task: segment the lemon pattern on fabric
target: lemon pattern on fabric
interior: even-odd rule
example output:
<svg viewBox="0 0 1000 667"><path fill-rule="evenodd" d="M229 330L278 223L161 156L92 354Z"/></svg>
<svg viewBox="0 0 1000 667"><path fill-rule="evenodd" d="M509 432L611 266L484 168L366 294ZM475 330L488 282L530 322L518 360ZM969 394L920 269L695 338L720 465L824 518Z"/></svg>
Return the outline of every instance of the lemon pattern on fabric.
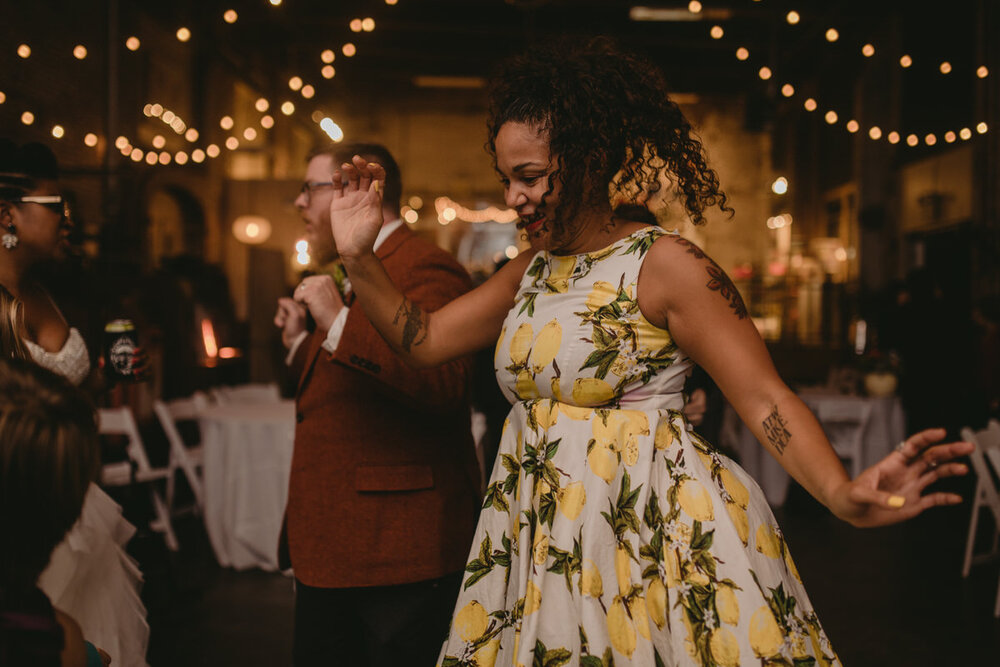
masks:
<svg viewBox="0 0 1000 667"><path fill-rule="evenodd" d="M665 231L649 226L599 251L571 256L535 255L525 275L494 352L498 381L513 406L504 429L449 634L437 664L444 666L581 665L585 667L636 665L770 666L840 665L804 591L782 535L758 486L741 468L691 431L683 416L682 386L692 364L667 331L649 324L637 306L638 273L648 249Z"/></svg>

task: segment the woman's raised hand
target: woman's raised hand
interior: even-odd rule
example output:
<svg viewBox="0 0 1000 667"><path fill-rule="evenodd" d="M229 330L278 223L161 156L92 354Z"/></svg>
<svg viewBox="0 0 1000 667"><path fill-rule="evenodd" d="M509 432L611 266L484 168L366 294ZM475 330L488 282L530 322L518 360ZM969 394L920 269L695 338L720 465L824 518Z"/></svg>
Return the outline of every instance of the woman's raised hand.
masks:
<svg viewBox="0 0 1000 667"><path fill-rule="evenodd" d="M921 431L904 440L892 453L845 485L842 491L846 509L841 516L856 526L875 526L892 524L911 518L933 506L959 504L963 499L955 493L935 492L924 494L926 487L940 479L967 474L967 466L954 460L970 453L975 448L971 443L961 442L938 444L946 435L946 430L938 428Z"/></svg>
<svg viewBox="0 0 1000 667"><path fill-rule="evenodd" d="M376 163L367 163L362 157L355 155L350 163L345 163L332 174L334 192L330 207L330 217L334 239L339 255L347 260L354 259L371 252L383 222L382 207L382 192L385 182L385 169Z"/></svg>

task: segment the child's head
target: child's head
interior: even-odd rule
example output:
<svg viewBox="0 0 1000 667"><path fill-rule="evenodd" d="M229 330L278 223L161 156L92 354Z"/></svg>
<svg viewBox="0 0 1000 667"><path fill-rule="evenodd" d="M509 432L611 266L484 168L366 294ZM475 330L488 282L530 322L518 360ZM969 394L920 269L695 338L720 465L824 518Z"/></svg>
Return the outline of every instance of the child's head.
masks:
<svg viewBox="0 0 1000 667"><path fill-rule="evenodd" d="M0 359L10 359L14 358L23 359L29 358L29 354L22 338L23 328L23 307L20 301L10 293L7 289L0 285Z"/></svg>
<svg viewBox="0 0 1000 667"><path fill-rule="evenodd" d="M0 359L0 535L4 535L4 545L0 552L0 588L34 585L37 578L47 565L52 551L79 517L88 486L96 477L99 465L96 412L88 398L61 376L22 359Z"/></svg>

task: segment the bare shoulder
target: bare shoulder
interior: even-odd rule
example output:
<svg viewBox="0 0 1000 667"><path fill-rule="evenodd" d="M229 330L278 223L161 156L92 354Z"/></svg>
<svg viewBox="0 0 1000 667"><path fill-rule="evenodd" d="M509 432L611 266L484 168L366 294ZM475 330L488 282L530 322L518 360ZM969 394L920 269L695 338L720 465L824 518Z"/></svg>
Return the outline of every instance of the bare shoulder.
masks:
<svg viewBox="0 0 1000 667"><path fill-rule="evenodd" d="M687 299L703 299L714 294L718 304L723 304L740 320L748 318L748 313L740 293L724 270L698 245L676 234L666 234L657 239L650 249L640 279L650 274L656 279L646 282L651 285L651 295L657 303L677 304Z"/></svg>
<svg viewBox="0 0 1000 667"><path fill-rule="evenodd" d="M536 253L529 250L521 253L501 267L495 274L495 278L502 281L506 285L515 290L519 285L524 274L528 269Z"/></svg>

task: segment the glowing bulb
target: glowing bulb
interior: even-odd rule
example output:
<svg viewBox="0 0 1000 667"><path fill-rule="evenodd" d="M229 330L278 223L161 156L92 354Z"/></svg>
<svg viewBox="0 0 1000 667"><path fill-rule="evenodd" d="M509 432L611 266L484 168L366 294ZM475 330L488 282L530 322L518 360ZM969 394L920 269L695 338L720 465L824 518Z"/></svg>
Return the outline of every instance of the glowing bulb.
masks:
<svg viewBox="0 0 1000 667"><path fill-rule="evenodd" d="M144 155L142 150L138 148L133 148L129 155L129 156L134 162L138 162L142 161Z"/></svg>
<svg viewBox="0 0 1000 667"><path fill-rule="evenodd" d="M52 127L51 133L54 138L62 138L65 134L64 128L60 125L56 125Z"/></svg>
<svg viewBox="0 0 1000 667"><path fill-rule="evenodd" d="M303 86L300 92L302 96L306 99L311 99L315 94L315 90L312 85L306 84L308 85Z"/></svg>
<svg viewBox="0 0 1000 667"><path fill-rule="evenodd" d="M979 122L976 127L976 131L980 134L985 134L988 130L988 128L987 123L983 122Z"/></svg>
<svg viewBox="0 0 1000 667"><path fill-rule="evenodd" d="M736 52L736 56L738 60L743 61L747 60L749 57L749 51L744 47L739 47Z"/></svg>
<svg viewBox="0 0 1000 667"><path fill-rule="evenodd" d="M824 117L827 123L832 125L837 122L838 116L835 111L831 110L826 113Z"/></svg>
<svg viewBox="0 0 1000 667"><path fill-rule="evenodd" d="M357 33L362 31L362 21L358 18L350 20L349 27L351 31Z"/></svg>
<svg viewBox="0 0 1000 667"><path fill-rule="evenodd" d="M352 43L345 43L342 48L342 54L348 57L353 57L356 53L356 46Z"/></svg>
<svg viewBox="0 0 1000 667"><path fill-rule="evenodd" d="M265 129L271 129L274 124L274 118L269 115L265 115L261 117L260 122L261 126Z"/></svg>
<svg viewBox="0 0 1000 667"><path fill-rule="evenodd" d="M939 69L942 74L949 74L952 70L952 66L949 61L945 61L940 64Z"/></svg>
<svg viewBox="0 0 1000 667"><path fill-rule="evenodd" d="M253 127L249 127L244 130L243 134L244 138L248 141L254 141L257 137L257 132Z"/></svg>
<svg viewBox="0 0 1000 667"><path fill-rule="evenodd" d="M156 165L159 159L159 155L154 151L150 151L145 154L145 162L150 165Z"/></svg>
<svg viewBox="0 0 1000 667"><path fill-rule="evenodd" d="M226 23L231 24L235 23L238 19L238 13L234 9L230 9L225 11L223 15L223 19Z"/></svg>
<svg viewBox="0 0 1000 667"><path fill-rule="evenodd" d="M767 80L771 78L772 72L769 68L765 66L760 68L758 75L762 80Z"/></svg>
<svg viewBox="0 0 1000 667"><path fill-rule="evenodd" d="M30 125L34 123L35 117L33 113L29 111L24 111L21 116L21 122L25 125Z"/></svg>
<svg viewBox="0 0 1000 667"><path fill-rule="evenodd" d="M787 83L782 86L781 91L782 95L786 97L790 97L795 94L795 90L791 84L787 84Z"/></svg>
<svg viewBox="0 0 1000 667"><path fill-rule="evenodd" d="M172 160L172 155L168 152L164 151L159 154L158 158L158 162L163 165L168 165Z"/></svg>
<svg viewBox="0 0 1000 667"><path fill-rule="evenodd" d="M786 193L788 188L788 180L784 177L779 177L773 182L771 187L772 191L776 194L782 195Z"/></svg>
<svg viewBox="0 0 1000 667"><path fill-rule="evenodd" d="M397 4L398 0L385 0L385 4L390 6L395 5Z"/></svg>
<svg viewBox="0 0 1000 667"><path fill-rule="evenodd" d="M926 135L924 139L926 144L929 146L934 146L937 142L937 137L931 133Z"/></svg>
<svg viewBox="0 0 1000 667"><path fill-rule="evenodd" d="M319 124L326 134L335 142L340 142L344 136L342 129L330 118L326 117L321 120Z"/></svg>
<svg viewBox="0 0 1000 667"><path fill-rule="evenodd" d="M160 117L164 110L162 104L156 103L151 106L151 114L156 117Z"/></svg>
<svg viewBox="0 0 1000 667"><path fill-rule="evenodd" d="M136 51L140 48L141 44L140 40L136 36L132 36L127 39L125 44L127 49L131 51Z"/></svg>
<svg viewBox="0 0 1000 667"><path fill-rule="evenodd" d="M875 54L875 49L873 45L867 42L862 48L862 54L866 57L871 57Z"/></svg>
<svg viewBox="0 0 1000 667"><path fill-rule="evenodd" d="M915 134L911 134L907 136L906 141L907 145L914 147L919 144L919 138Z"/></svg>
<svg viewBox="0 0 1000 667"><path fill-rule="evenodd" d="M513 259L517 257L519 253L518 249L515 245L510 245L505 249L504 253L508 259Z"/></svg>
<svg viewBox="0 0 1000 667"><path fill-rule="evenodd" d="M710 32L710 36L714 39L721 39L724 35L724 31L722 27L718 25L716 25L711 28Z"/></svg>
<svg viewBox="0 0 1000 667"><path fill-rule="evenodd" d="M31 52L31 47L23 43L18 46L16 51L18 56L24 59L30 58Z"/></svg>
<svg viewBox="0 0 1000 667"><path fill-rule="evenodd" d="M321 61L326 64L332 63L335 59L335 55L334 51L330 49L327 49L321 52Z"/></svg>
<svg viewBox="0 0 1000 667"><path fill-rule="evenodd" d="M183 151L179 151L174 157L174 161L179 165L187 164L188 160L188 156L187 153Z"/></svg>
<svg viewBox="0 0 1000 667"><path fill-rule="evenodd" d="M294 104L290 101L286 101L281 104L280 110L284 115L288 116L294 113L295 109Z"/></svg>
<svg viewBox="0 0 1000 667"><path fill-rule="evenodd" d="M899 142L901 138L898 132L892 130L887 136L887 141L891 144L895 145Z"/></svg>
<svg viewBox="0 0 1000 667"><path fill-rule="evenodd" d="M452 207L446 207L441 214L443 218L449 222L453 221L457 216L456 210Z"/></svg>
<svg viewBox="0 0 1000 667"><path fill-rule="evenodd" d="M799 23L801 18L798 12L794 11L787 12L786 19L789 24L794 25Z"/></svg>
<svg viewBox="0 0 1000 667"><path fill-rule="evenodd" d="M205 152L201 149L196 149L192 151L191 158L194 162L198 163L202 163L205 159Z"/></svg>
<svg viewBox="0 0 1000 667"><path fill-rule="evenodd" d="M220 156L221 150L217 145L213 143L208 145L205 150L207 157L214 158Z"/></svg>
<svg viewBox="0 0 1000 667"><path fill-rule="evenodd" d="M303 86L303 82L301 78L297 76L292 76L288 82L288 86L291 90L296 91L300 90Z"/></svg>
<svg viewBox="0 0 1000 667"><path fill-rule="evenodd" d="M81 45L76 45L73 50L73 54L76 59L81 60L86 59L88 51L85 46Z"/></svg>
<svg viewBox="0 0 1000 667"><path fill-rule="evenodd" d="M185 27L182 27L177 30L176 35L177 39L182 42L188 42L191 36L191 33L189 29Z"/></svg>
<svg viewBox="0 0 1000 667"><path fill-rule="evenodd" d="M816 100L812 98L807 98L804 102L804 107L806 110L811 112L816 110L818 107Z"/></svg>
<svg viewBox="0 0 1000 667"><path fill-rule="evenodd" d="M362 27L362 30L366 32L370 32L374 31L375 27L375 23L374 19L370 18L364 18L361 23Z"/></svg>
<svg viewBox="0 0 1000 667"><path fill-rule="evenodd" d="M309 248L308 242L304 239L299 239L295 244L295 248L298 253L307 253Z"/></svg>
<svg viewBox="0 0 1000 667"><path fill-rule="evenodd" d="M230 130L234 125L234 121L232 117L227 115L220 118L219 122L220 126L223 130Z"/></svg>
<svg viewBox="0 0 1000 667"><path fill-rule="evenodd" d="M118 136L115 141L115 147L121 150L129 145L129 140L124 136Z"/></svg>
<svg viewBox="0 0 1000 667"><path fill-rule="evenodd" d="M860 129L860 125L857 121L852 119L847 122L845 128L851 133L856 133Z"/></svg>
<svg viewBox="0 0 1000 667"><path fill-rule="evenodd" d="M877 140L882 137L882 132L881 128L877 126L870 127L869 134L870 139Z"/></svg>
<svg viewBox="0 0 1000 667"><path fill-rule="evenodd" d="M409 198L408 203L411 208L418 210L423 207L424 202L420 196L414 195Z"/></svg>
<svg viewBox="0 0 1000 667"><path fill-rule="evenodd" d="M226 139L225 143L225 147L229 150L236 150L239 145L239 140L235 137L230 136Z"/></svg>
<svg viewBox="0 0 1000 667"><path fill-rule="evenodd" d="M1 91L0 92L0 104L2 104L6 102L6 94Z"/></svg>
<svg viewBox="0 0 1000 667"><path fill-rule="evenodd" d="M826 31L825 36L828 42L836 42L839 38L839 32L835 28L831 28Z"/></svg>
<svg viewBox="0 0 1000 667"><path fill-rule="evenodd" d="M972 131L968 128L963 128L959 131L959 135L962 140L969 140L972 135Z"/></svg>
<svg viewBox="0 0 1000 667"><path fill-rule="evenodd" d="M188 128L184 135L186 140L192 143L198 140L199 135L198 131L194 128Z"/></svg>
<svg viewBox="0 0 1000 667"><path fill-rule="evenodd" d="M161 135L155 135L152 140L152 144L154 148L161 149L164 147L166 142L164 137Z"/></svg>
<svg viewBox="0 0 1000 667"><path fill-rule="evenodd" d="M335 68L331 65L327 65L322 68L321 72L322 76L326 79L332 79L335 75Z"/></svg>
<svg viewBox="0 0 1000 667"><path fill-rule="evenodd" d="M956 133L953 131L949 131L944 134L944 140L948 143L952 143L956 141L957 137Z"/></svg>
<svg viewBox="0 0 1000 667"><path fill-rule="evenodd" d="M306 266L310 263L311 259L308 253L298 253L296 257L296 262L302 266Z"/></svg>
<svg viewBox="0 0 1000 667"><path fill-rule="evenodd" d="M989 69L985 66L980 66L977 70L976 74L978 78L986 78L989 74Z"/></svg>
<svg viewBox="0 0 1000 667"><path fill-rule="evenodd" d="M688 10L692 13L696 14L701 12L703 8L702 3L698 0L691 0L688 5Z"/></svg>
<svg viewBox="0 0 1000 667"><path fill-rule="evenodd" d="M175 120L176 116L173 111L167 110L162 114L161 118L164 123L170 124Z"/></svg>
<svg viewBox="0 0 1000 667"><path fill-rule="evenodd" d="M913 62L911 56L907 55L903 55L900 59L900 64L903 68L907 68L911 66Z"/></svg>
<svg viewBox="0 0 1000 667"><path fill-rule="evenodd" d="M255 103L255 107L257 111L262 113L268 110L269 106L269 101L265 98L262 97L257 99Z"/></svg>
<svg viewBox="0 0 1000 667"><path fill-rule="evenodd" d="M412 224L417 222L419 218L419 214L414 210L410 209L405 212L404 216L404 220L408 223Z"/></svg>
<svg viewBox="0 0 1000 667"><path fill-rule="evenodd" d="M98 138L96 134L92 133L87 133L84 138L84 142L86 146L91 147L95 147L98 143Z"/></svg>
<svg viewBox="0 0 1000 667"><path fill-rule="evenodd" d="M269 0L270 4L273 6L279 6L282 4L282 0Z"/></svg>

